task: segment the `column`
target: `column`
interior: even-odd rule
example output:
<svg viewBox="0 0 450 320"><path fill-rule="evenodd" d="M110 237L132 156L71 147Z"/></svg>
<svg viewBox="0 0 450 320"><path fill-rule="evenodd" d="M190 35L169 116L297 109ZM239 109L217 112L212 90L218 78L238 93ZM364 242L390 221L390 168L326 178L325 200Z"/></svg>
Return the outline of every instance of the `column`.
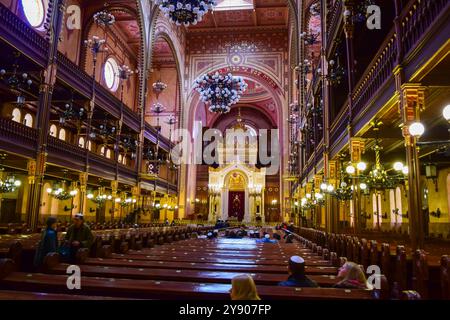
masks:
<svg viewBox="0 0 450 320"><path fill-rule="evenodd" d="M327 232L337 232L338 227L339 215L337 200L330 195L327 195L327 202L326 200L327 206L326 210L327 224ZM336 188L337 178L337 160L333 160L329 162L329 179L328 184L329 184Z"/></svg>
<svg viewBox="0 0 450 320"><path fill-rule="evenodd" d="M223 188L222 191L222 208L221 219L223 220L227 220L228 218L228 190L227 188Z"/></svg>
<svg viewBox="0 0 450 320"><path fill-rule="evenodd" d="M111 222L114 221L115 213L117 211L118 211L120 204L115 201L115 200L118 196L118 182L117 180L113 180L112 182L111 180L111 186L112 192L111 190L112 202L112 211L110 219L111 217Z"/></svg>
<svg viewBox="0 0 450 320"><path fill-rule="evenodd" d="M250 222L251 218L250 211L249 213L250 208L249 199L249 191L247 187L245 190L245 200L244 217L244 222Z"/></svg>
<svg viewBox="0 0 450 320"><path fill-rule="evenodd" d="M84 213L85 210L84 209L86 200L87 186L88 177L88 173L84 172L83 172L79 174L80 190L80 195L79 200L80 202L78 208L79 206L79 211L80 213Z"/></svg>
<svg viewBox="0 0 450 320"><path fill-rule="evenodd" d="M419 121L420 111L424 109L424 94L425 88L418 84L411 84L402 84L400 88L400 97L399 106L403 124L402 132L405 140L405 144L407 165L409 170L408 175L408 189L407 191L410 228L411 244L413 250L423 248L424 244L424 219L422 209L422 189L420 185L420 166L418 154L417 139L409 134L409 125L414 122Z"/></svg>
<svg viewBox="0 0 450 320"><path fill-rule="evenodd" d="M352 201L351 205L353 208L354 229L357 234L360 230L361 226L360 225L360 220L361 212L360 208L361 206L361 202L360 197L361 197L359 185L359 178L353 178L352 180L354 187ZM358 137L354 137L350 139L350 155L352 164L356 166L359 162L363 161L361 156L365 149L365 144L364 139ZM356 169L356 171L357 176L363 173Z"/></svg>

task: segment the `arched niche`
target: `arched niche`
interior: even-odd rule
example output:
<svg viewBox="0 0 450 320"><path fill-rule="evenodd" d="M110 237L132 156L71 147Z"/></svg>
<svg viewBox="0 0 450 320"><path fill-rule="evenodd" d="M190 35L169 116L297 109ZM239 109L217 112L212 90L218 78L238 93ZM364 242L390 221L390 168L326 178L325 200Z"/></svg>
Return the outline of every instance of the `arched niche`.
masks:
<svg viewBox="0 0 450 320"><path fill-rule="evenodd" d="M144 56L143 52L144 40L144 35L139 12L140 6L136 7L136 3L128 3L130 4L110 5L106 8L114 16L116 20L114 24L106 28L95 23L93 17L95 13L103 9L103 4L100 6L90 6L86 14L87 18L83 29L82 40L91 39L94 35L106 41L105 46L109 50L101 52L97 55L96 71L95 76L96 80L112 94L119 99L123 99L124 105L137 112L140 101L141 80L144 72ZM93 75L94 65L92 52L87 48L83 47L81 51L81 64L87 73ZM125 65L133 72L127 80L121 80L112 76L113 73L118 73L119 68Z"/></svg>
<svg viewBox="0 0 450 320"><path fill-rule="evenodd" d="M146 105L149 106L146 110L145 115L145 120L150 124L154 126L158 126L158 114L152 111L153 105L160 103L164 108L163 112L159 114L159 124L163 136L169 137L170 133L170 127L167 123L168 116L174 116L178 124L172 125L172 130L179 126L179 122L182 102L181 101L181 76L178 58L176 54L176 50L172 41L166 33L161 32L156 37L152 45L152 62L147 85L148 89L148 93ZM164 84L166 87L162 91L158 90L158 84Z"/></svg>

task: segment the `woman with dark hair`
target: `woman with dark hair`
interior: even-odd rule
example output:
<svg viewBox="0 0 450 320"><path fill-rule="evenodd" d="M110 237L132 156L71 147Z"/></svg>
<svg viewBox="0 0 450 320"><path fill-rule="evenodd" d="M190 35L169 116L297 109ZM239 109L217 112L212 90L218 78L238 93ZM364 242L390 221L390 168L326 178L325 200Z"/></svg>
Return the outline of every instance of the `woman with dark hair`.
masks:
<svg viewBox="0 0 450 320"><path fill-rule="evenodd" d="M42 231L42 235L37 247L36 252L34 259L34 266L38 268L42 265L45 257L48 253L55 252L57 251L58 244L57 243L58 240L57 235L57 221L55 217L49 217L46 222L47 227Z"/></svg>

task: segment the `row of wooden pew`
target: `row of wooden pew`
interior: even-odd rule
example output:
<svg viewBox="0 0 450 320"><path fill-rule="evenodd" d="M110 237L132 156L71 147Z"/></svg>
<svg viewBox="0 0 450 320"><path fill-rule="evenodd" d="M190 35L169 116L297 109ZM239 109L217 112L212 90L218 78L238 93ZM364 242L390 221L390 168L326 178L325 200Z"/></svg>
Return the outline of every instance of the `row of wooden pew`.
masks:
<svg viewBox="0 0 450 320"><path fill-rule="evenodd" d="M392 245L350 235L329 233L309 228L297 228L295 233L296 237L306 245L310 247L319 246L330 250L336 252L338 257L344 257L349 260L357 263L363 265L366 270L369 265L375 265L380 267L382 272L387 278L394 293L410 289L415 290L420 293L423 299L450 299L450 279L449 274L450 256L446 255L439 257L429 255L423 250L418 250L414 252L407 252L407 248L403 245Z"/></svg>
<svg viewBox="0 0 450 320"><path fill-rule="evenodd" d="M75 294L104 297L111 296L124 298L177 299L229 299L230 280L240 273L250 273L255 280L260 296L264 299L358 299L389 298L385 280L381 290L373 291L330 288L336 281L337 268L346 260L336 258L336 253L320 248L312 249L299 242L290 244L280 243L256 243L254 239L190 239L183 229L151 230L146 233L141 230L123 230L118 234L96 233L96 245L103 249L102 256L95 255L93 250L89 253L82 250L78 258L82 276L82 290L73 292L67 289L66 285L68 264L60 263L58 254L50 254L45 260L45 267L42 273L20 272L14 270L14 263L10 260L3 260L0 269L0 286L5 289L23 292L43 292L62 295ZM290 256L295 254L304 257L306 262L306 273L322 287L320 288L298 288L278 287L277 283L287 278L287 262ZM190 232L206 233L208 227Z"/></svg>

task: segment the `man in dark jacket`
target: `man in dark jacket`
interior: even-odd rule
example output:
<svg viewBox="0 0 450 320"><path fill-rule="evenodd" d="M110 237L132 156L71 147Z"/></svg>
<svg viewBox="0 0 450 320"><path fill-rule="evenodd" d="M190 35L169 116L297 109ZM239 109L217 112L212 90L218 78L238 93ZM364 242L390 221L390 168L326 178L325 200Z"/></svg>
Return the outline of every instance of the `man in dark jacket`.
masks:
<svg viewBox="0 0 450 320"><path fill-rule="evenodd" d="M287 281L281 282L278 284L279 286L296 287L318 287L318 284L314 281L308 278L305 274L305 263L304 259L298 256L292 256L289 261L288 269L289 271L289 276Z"/></svg>
<svg viewBox="0 0 450 320"><path fill-rule="evenodd" d="M71 247L71 254L72 258L74 258L78 249L81 248L85 248L90 249L94 238L92 233L90 229L84 222L84 217L82 213L79 213L74 216L73 223L68 229L65 238L67 245Z"/></svg>

